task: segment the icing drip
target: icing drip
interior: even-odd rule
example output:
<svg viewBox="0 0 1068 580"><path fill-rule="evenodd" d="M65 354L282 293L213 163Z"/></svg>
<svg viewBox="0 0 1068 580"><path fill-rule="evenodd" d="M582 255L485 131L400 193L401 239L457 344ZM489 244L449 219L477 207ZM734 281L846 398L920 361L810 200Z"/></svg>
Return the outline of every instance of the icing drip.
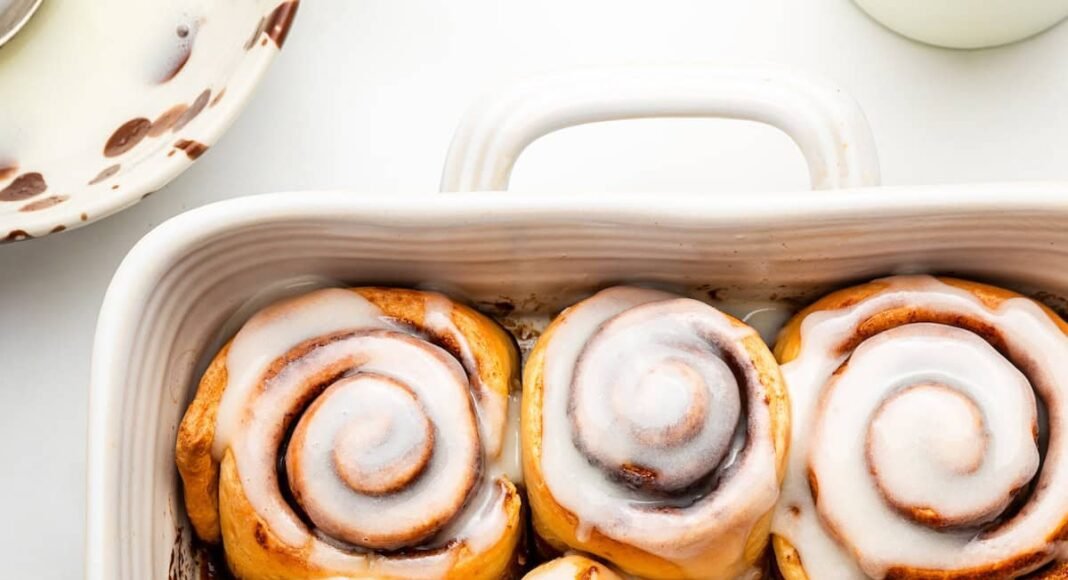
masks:
<svg viewBox="0 0 1068 580"><path fill-rule="evenodd" d="M795 546L809 578L882 578L919 570L938 577L976 577L997 567L999 577L1017 577L1048 562L1058 549L1056 538L1068 509L1068 468L1063 439L1063 394L1068 386L1068 340L1046 313L1028 298L1011 298L992 309L971 293L927 276L884 279L885 289L842 310L813 312L802 323L800 353L783 367L794 413L790 463L772 530ZM881 312L908 307L917 320L879 332L843 352ZM1039 398L1050 408L1049 442L1042 462L1039 438Z"/></svg>
<svg viewBox="0 0 1068 580"><path fill-rule="evenodd" d="M712 305L723 312L731 315L745 323L757 331L767 344L774 344L777 336L782 327L795 313L794 307L789 302L772 300L761 301L757 300L740 300L728 299L712 301Z"/></svg>
<svg viewBox="0 0 1068 580"><path fill-rule="evenodd" d="M676 562L699 578L709 567L743 572L746 567L738 558L756 521L771 509L778 495L768 406L745 401L763 401L765 394L754 366L739 340L756 335L752 329L733 326L728 318L706 304L656 290L622 287L608 289L564 312L546 347L543 388L541 469L555 500L579 519L576 532L581 541L594 531ZM713 543L716 561L698 560Z"/></svg>
<svg viewBox="0 0 1068 580"><path fill-rule="evenodd" d="M518 485L523 483L521 444L520 434L521 392L513 392L509 398L507 425L504 442L500 457L495 465L499 467L500 475Z"/></svg>
<svg viewBox="0 0 1068 580"><path fill-rule="evenodd" d="M393 322L368 300L349 290L325 289L272 305L253 316L235 336L226 361L228 382L218 409L214 449L217 458L231 451L248 502L282 543L307 551L310 563L345 573L376 573L409 577L439 577L455 563L461 548L477 552L491 546L505 531L507 524L499 463L483 453L487 435L498 440L501 433L482 421L484 404L506 413L508 398L472 384L468 378L477 375L469 345L461 333L450 330L444 342L463 353L460 360L413 329ZM441 296L427 295L426 318L437 317L429 331L436 338L447 325L439 317L450 315ZM403 559L376 554L374 550L407 550ZM283 486L289 489L292 505L281 492Z"/></svg>

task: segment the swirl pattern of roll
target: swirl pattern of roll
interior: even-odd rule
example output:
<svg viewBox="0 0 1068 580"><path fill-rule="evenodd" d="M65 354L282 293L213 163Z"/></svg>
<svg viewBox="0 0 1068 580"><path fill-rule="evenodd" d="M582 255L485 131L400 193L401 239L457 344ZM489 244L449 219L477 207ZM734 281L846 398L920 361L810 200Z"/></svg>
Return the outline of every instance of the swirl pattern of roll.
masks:
<svg viewBox="0 0 1068 580"><path fill-rule="evenodd" d="M784 329L775 348L791 398L793 421L791 461L773 524L773 543L780 568L787 580L886 578L1061 578L1068 530L1068 407L1068 326L1048 308L1008 290L961 280L920 276L890 278L832 293L800 313Z"/></svg>
<svg viewBox="0 0 1068 580"><path fill-rule="evenodd" d="M628 287L609 288L564 311L546 329L531 354L524 371L522 423L523 468L535 531L552 549L588 552L630 574L648 578L735 578L760 567L768 539L771 514L785 467L789 428L789 406L777 363L755 330L704 303L659 291Z"/></svg>
<svg viewBox="0 0 1068 580"><path fill-rule="evenodd" d="M576 554L571 554L544 563L525 575L522 580L622 580L621 576L603 564L587 557Z"/></svg>
<svg viewBox="0 0 1068 580"><path fill-rule="evenodd" d="M518 357L511 338L491 320L438 294L398 289L325 289L272 305L252 317L212 361L179 428L175 455L184 486L187 512L198 536L209 542L222 542L228 565L238 578L499 578L511 569L521 530L521 501L507 471L516 461L509 440L509 394L517 378Z"/></svg>

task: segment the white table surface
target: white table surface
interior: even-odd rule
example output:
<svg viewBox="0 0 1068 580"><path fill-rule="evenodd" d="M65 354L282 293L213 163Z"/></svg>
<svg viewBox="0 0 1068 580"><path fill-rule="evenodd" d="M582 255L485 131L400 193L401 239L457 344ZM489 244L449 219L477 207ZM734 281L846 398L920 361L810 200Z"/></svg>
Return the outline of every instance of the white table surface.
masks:
<svg viewBox="0 0 1068 580"><path fill-rule="evenodd" d="M243 116L203 159L172 184L131 209L86 228L0 248L0 554L4 578L77 578L83 571L85 457L89 363L97 311L113 271L130 247L155 225L187 209L221 199L273 190L344 189L372 195L435 191L451 133L461 113L478 93L507 80L575 64L698 61L774 61L821 73L852 93L866 110L880 150L886 185L1068 178L1068 24L1016 46L977 52L952 52L911 43L877 26L846 0L670 0L655 2L544 0L533 2L486 0L311 0L304 3L287 45ZM775 130L736 122L671 120L615 123L566 130L539 140L520 161L512 185L520 191L704 191L712 193L803 188L807 182L803 163L793 144Z"/></svg>

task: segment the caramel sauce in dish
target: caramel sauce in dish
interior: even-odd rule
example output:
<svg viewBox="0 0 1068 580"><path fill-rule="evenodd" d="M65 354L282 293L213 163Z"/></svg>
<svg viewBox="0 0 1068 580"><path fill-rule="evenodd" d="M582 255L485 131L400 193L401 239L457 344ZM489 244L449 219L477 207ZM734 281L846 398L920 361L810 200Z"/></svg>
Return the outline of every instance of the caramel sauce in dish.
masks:
<svg viewBox="0 0 1068 580"><path fill-rule="evenodd" d="M218 409L213 455L220 460L226 451L232 452L248 501L284 544L310 550L310 563L347 573L369 572L408 577L440 577L453 565L463 544L476 552L492 545L506 530L505 492L500 481L510 469L511 459L502 461L507 398L470 383L470 345L449 323L451 304L446 298L432 295L424 305L432 334L441 334L462 353L460 361L413 329L388 318L369 301L349 290L323 289L275 304L255 314L236 334L227 357L228 385ZM285 415L307 398L309 377L331 376L328 385L302 413L284 452L288 482L279 482L276 469ZM287 483L314 526L313 530L277 490ZM405 558L380 558L373 551L406 549ZM280 368L275 362L288 353L299 353Z"/></svg>
<svg viewBox="0 0 1068 580"><path fill-rule="evenodd" d="M883 578L905 570L937 571L964 576L1009 563L1003 577L1021 575L1055 556L1068 507L1068 463L1063 435L1068 420L1063 403L1068 389L1068 339L1047 313L1029 299L1011 298L994 309L971 293L926 276L885 279L886 289L839 310L814 312L802 322L800 353L781 368L790 391L793 416L791 459L772 530L797 548L808 578ZM908 307L928 318L961 321L959 325L917 321L885 330L851 347L863 325L883 311ZM1042 459L1040 434L1043 402L1049 409L1049 439Z"/></svg>

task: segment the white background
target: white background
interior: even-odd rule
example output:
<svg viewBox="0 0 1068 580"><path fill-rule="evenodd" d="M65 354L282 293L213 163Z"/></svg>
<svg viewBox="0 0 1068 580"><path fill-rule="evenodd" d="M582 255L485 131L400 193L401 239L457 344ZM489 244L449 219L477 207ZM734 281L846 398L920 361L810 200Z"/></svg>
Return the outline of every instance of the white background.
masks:
<svg viewBox="0 0 1068 580"><path fill-rule="evenodd" d="M88 370L97 311L112 273L128 249L146 232L170 216L211 201L272 190L344 189L365 194L389 195L435 191L451 132L464 109L480 92L511 79L576 64L682 61L774 61L825 75L855 96L867 112L882 157L884 184L911 184L1068 178L1068 25L1008 48L956 53L911 43L879 27L846 0L670 0L635 2L616 0L311 0L304 2L288 43L249 107L222 141L174 183L131 209L89 227L34 241L0 247L0 567L4 578L75 578L82 575ZM716 194L803 188L808 180L797 149L777 131L738 122L672 120L611 123L566 130L537 141L519 162L512 187L528 196L540 191L701 191Z"/></svg>

